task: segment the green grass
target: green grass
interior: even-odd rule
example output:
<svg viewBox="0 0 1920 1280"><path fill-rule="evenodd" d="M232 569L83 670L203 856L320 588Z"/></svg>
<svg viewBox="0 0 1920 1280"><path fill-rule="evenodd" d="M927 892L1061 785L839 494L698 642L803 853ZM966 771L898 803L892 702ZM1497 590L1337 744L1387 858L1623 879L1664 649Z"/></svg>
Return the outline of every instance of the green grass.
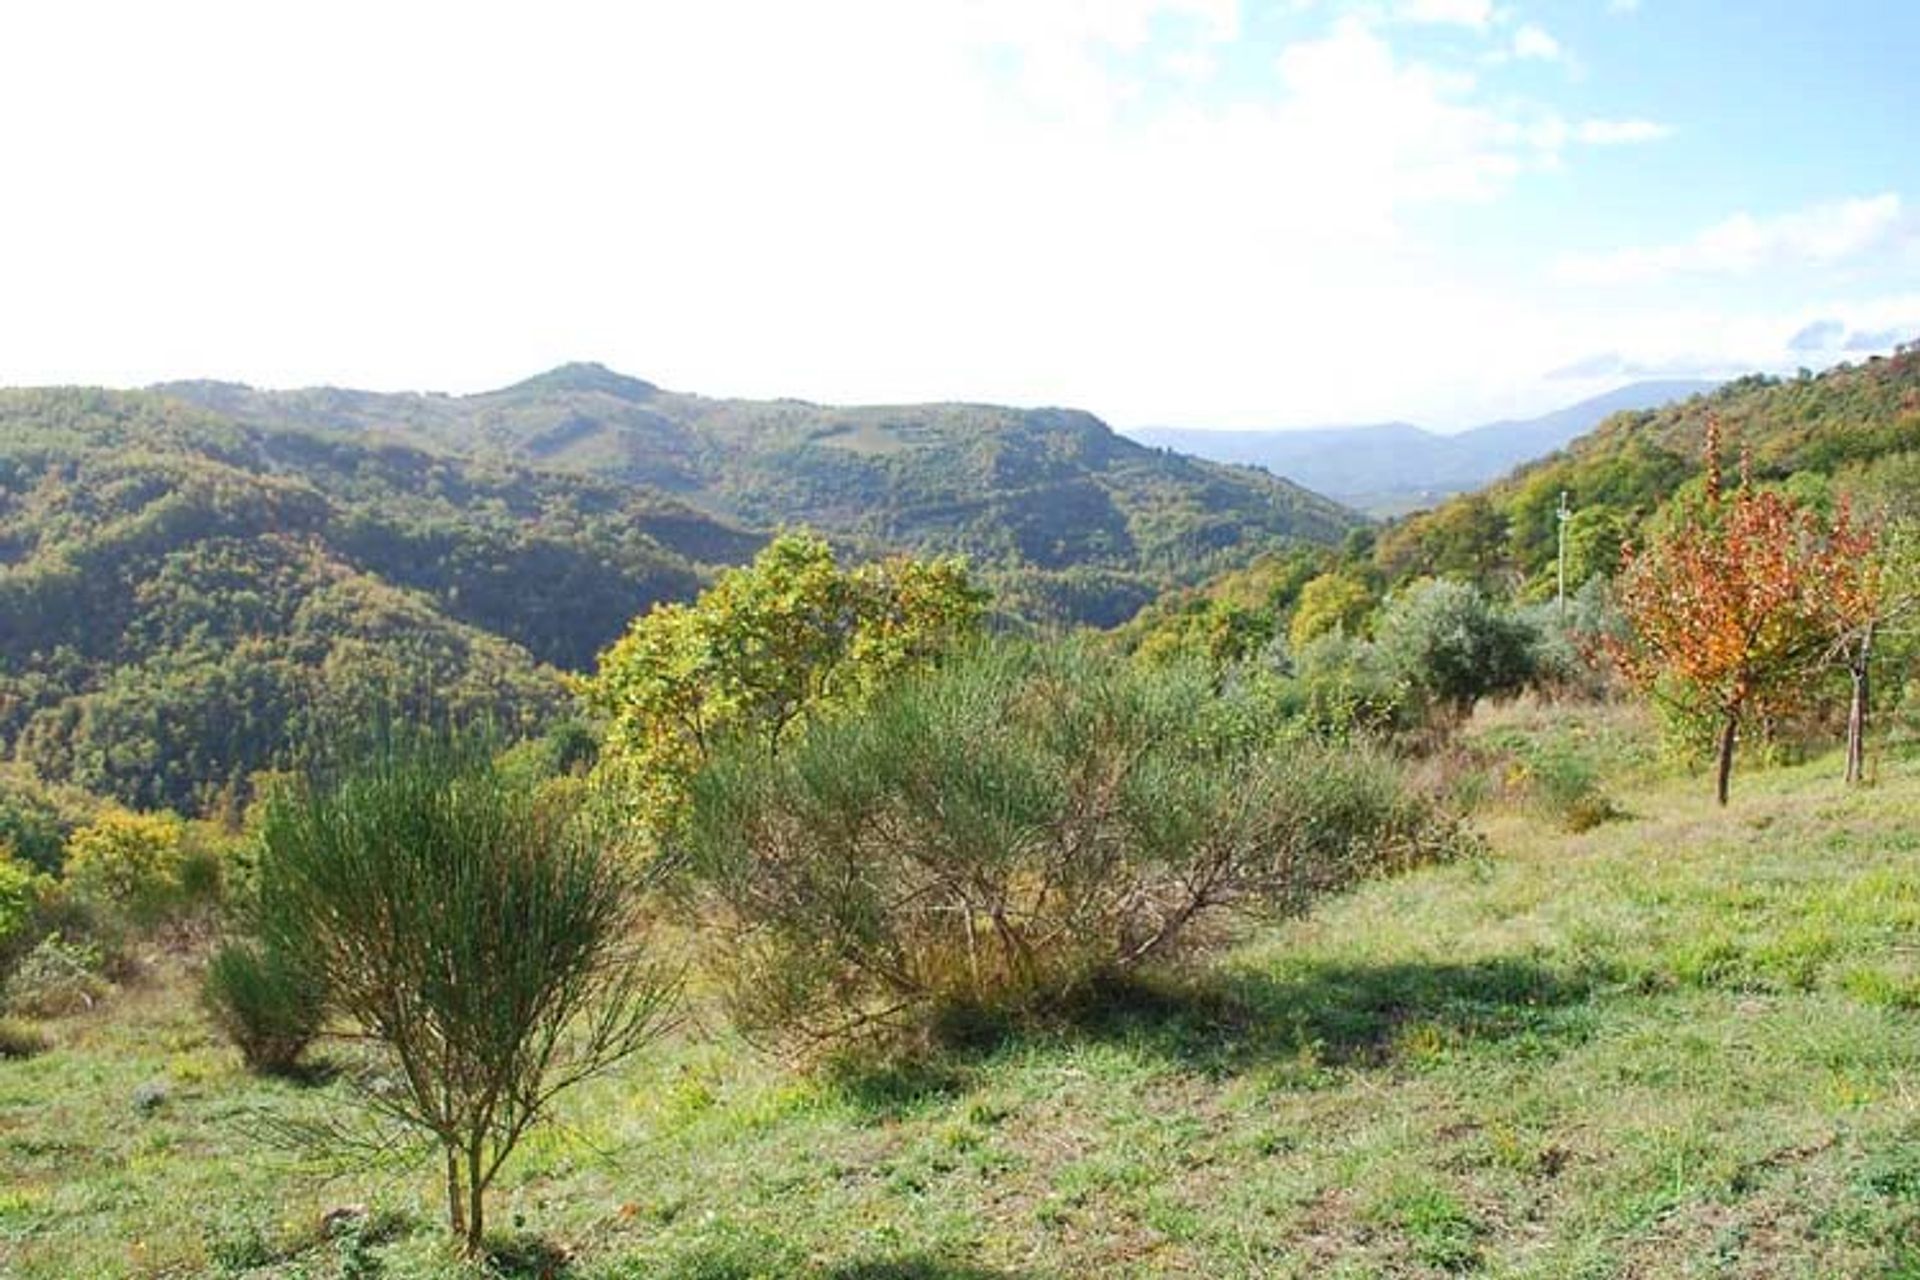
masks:
<svg viewBox="0 0 1920 1280"><path fill-rule="evenodd" d="M1699 779L1643 782L1617 797L1632 817L1573 836L1522 809L1489 820L1490 857L1368 887L1301 921L1259 929L1201 978L1142 986L1066 1025L1014 1035L908 1070L795 1077L709 1025L572 1099L563 1127L534 1138L507 1172L492 1217L513 1236L500 1262L508 1274L612 1277L1393 1276L1920 1276L1920 764L1885 762L1877 787L1845 795L1833 760L1737 777L1733 807L1715 812ZM263 1139L263 1119L334 1106L336 1085L255 1081L207 1030L186 979L175 972L123 993L99 1012L49 1025L55 1049L0 1065L0 1273L29 1277L144 1275L456 1275L441 1240L431 1177L416 1168L323 1177ZM344 1204L369 1208L356 1238L327 1238L322 1215Z"/></svg>

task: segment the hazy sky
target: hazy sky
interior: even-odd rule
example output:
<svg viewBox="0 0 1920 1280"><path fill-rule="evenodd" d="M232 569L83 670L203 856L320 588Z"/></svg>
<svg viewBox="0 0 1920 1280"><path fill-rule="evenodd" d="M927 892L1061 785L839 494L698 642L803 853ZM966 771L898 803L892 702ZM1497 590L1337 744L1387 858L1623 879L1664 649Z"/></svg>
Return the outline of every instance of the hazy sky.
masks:
<svg viewBox="0 0 1920 1280"><path fill-rule="evenodd" d="M593 359L680 390L835 401L965 399L1087 407L1117 424L1284 425L1405 418L1443 426L1555 406L1636 377L1818 367L1920 336L1920 5L1907 0L1517 0L788 0L776 3L231 3L61 0L0 8L0 382L138 384L177 376L462 391L498 386L564 360Z"/></svg>

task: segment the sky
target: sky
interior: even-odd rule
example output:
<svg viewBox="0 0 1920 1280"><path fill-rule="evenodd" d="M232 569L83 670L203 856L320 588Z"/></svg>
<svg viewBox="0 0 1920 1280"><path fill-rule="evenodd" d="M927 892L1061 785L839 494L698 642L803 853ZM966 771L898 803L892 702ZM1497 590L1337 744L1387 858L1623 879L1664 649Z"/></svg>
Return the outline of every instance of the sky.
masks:
<svg viewBox="0 0 1920 1280"><path fill-rule="evenodd" d="M1641 377L1716 377L1854 362L1920 335L1919 5L1897 0L794 0L238 3L65 0L0 10L0 383L138 385L174 378L472 392L581 359L700 394L872 403L946 399L1084 407L1122 426L1280 427L1405 419L1444 429L1553 408Z"/></svg>

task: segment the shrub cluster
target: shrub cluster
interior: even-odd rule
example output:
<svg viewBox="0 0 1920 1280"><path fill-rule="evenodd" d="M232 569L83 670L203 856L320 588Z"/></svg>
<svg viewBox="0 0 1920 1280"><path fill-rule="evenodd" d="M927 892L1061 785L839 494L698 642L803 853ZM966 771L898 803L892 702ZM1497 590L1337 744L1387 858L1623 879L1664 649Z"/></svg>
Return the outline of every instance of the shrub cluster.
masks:
<svg viewBox="0 0 1920 1280"><path fill-rule="evenodd" d="M233 839L208 824L189 824L168 813L148 814L108 808L72 830L50 855L44 848L32 861L13 855L5 841L0 839L0 977L12 976L37 953L41 961L80 946L94 957L93 969L124 969L130 965L130 943L191 922L209 923L223 895ZM48 864L59 870L57 876L41 869ZM21 982L38 980L30 973Z"/></svg>
<svg viewBox="0 0 1920 1280"><path fill-rule="evenodd" d="M223 883L222 852L193 827L169 813L140 813L110 809L68 838L63 871L68 888L78 901L91 909L103 927L144 930L218 902Z"/></svg>
<svg viewBox="0 0 1920 1280"><path fill-rule="evenodd" d="M0 763L0 845L11 849L13 857L38 871L55 876L60 870L66 840L98 801L70 788L51 788L23 766Z"/></svg>
<svg viewBox="0 0 1920 1280"><path fill-rule="evenodd" d="M7 1012L34 1018L66 1017L93 1008L109 990L101 975L102 957L97 946L68 941L57 931L43 936L12 968L0 993Z"/></svg>
<svg viewBox="0 0 1920 1280"><path fill-rule="evenodd" d="M295 1070L308 1047L320 1033L325 1017L325 986L310 965L300 963L282 949L268 949L246 941L232 941L221 947L210 959L204 981L204 996L214 1023L240 1051L249 1068L261 1074L286 1074Z"/></svg>
<svg viewBox="0 0 1920 1280"><path fill-rule="evenodd" d="M810 1045L915 1031L957 1008L1014 1006L1062 996L1087 983L1207 942L1238 910L1290 914L1360 878L1446 853L1456 833L1377 755L1280 735L1233 692L1220 693L1202 665L1143 666L1080 645L1000 646L903 682L859 714L823 722L778 756L750 743L717 754L693 784L691 813L679 849L694 906L724 934L715 948L738 1019L747 1029Z"/></svg>
<svg viewBox="0 0 1920 1280"><path fill-rule="evenodd" d="M1536 751L1524 767L1533 807L1570 833L1580 833L1621 816L1620 810L1602 788L1598 766L1578 753L1560 744Z"/></svg>
<svg viewBox="0 0 1920 1280"><path fill-rule="evenodd" d="M49 1037L37 1026L11 1018L0 1018L0 1059L26 1059L47 1051L52 1043Z"/></svg>
<svg viewBox="0 0 1920 1280"><path fill-rule="evenodd" d="M1281 712L1324 740L1382 739L1415 726L1421 719L1419 687L1412 676L1396 668L1375 644L1335 629L1311 639L1290 657L1291 678L1282 686Z"/></svg>
<svg viewBox="0 0 1920 1280"><path fill-rule="evenodd" d="M0 843L0 961L16 958L20 951L31 945L35 923L52 880L15 857L5 843Z"/></svg>

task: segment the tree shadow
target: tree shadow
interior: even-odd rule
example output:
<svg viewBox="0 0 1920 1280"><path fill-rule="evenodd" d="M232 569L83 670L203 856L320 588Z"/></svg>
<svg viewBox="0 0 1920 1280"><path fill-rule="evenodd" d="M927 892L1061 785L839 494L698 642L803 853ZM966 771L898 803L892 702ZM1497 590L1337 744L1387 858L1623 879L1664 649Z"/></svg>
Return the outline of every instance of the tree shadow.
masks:
<svg viewBox="0 0 1920 1280"><path fill-rule="evenodd" d="M910 1255L894 1258L856 1261L829 1267L824 1273L825 1280L1016 1280L1020 1273L985 1268L928 1255Z"/></svg>
<svg viewBox="0 0 1920 1280"><path fill-rule="evenodd" d="M516 1232L508 1235L489 1237L486 1253L489 1274L513 1280L567 1280L576 1275L569 1250L533 1232Z"/></svg>
<svg viewBox="0 0 1920 1280"><path fill-rule="evenodd" d="M1207 1074L1231 1074L1307 1054L1327 1066L1382 1066L1403 1052L1408 1032L1418 1029L1427 1043L1455 1047L1499 1042L1504 1052L1548 1054L1584 1038L1592 1022L1593 1000L1602 976L1586 970L1562 971L1523 958L1498 957L1474 962L1365 965L1326 963L1303 966L1275 975L1234 971L1187 977L1143 975L1092 990L1065 1013L1061 1034L1131 1045Z"/></svg>
<svg viewBox="0 0 1920 1280"><path fill-rule="evenodd" d="M678 1257L661 1270L644 1273L674 1280L752 1280L769 1275L814 1277L818 1280L1020 1280L1023 1273L987 1268L936 1254L918 1253L844 1260L823 1265L807 1263L792 1242L750 1236L713 1242L709 1247Z"/></svg>
<svg viewBox="0 0 1920 1280"><path fill-rule="evenodd" d="M842 1063L831 1077L840 1094L875 1119L890 1119L955 1098L970 1088L975 1071L995 1058L1051 1044L1099 1043L1120 1045L1206 1075L1229 1076L1278 1064L1308 1063L1317 1068L1386 1066L1413 1049L1435 1054L1498 1042L1506 1055L1549 1057L1587 1037L1596 1016L1595 999L1607 976L1591 969L1558 970L1525 958L1499 957L1463 963L1307 964L1268 974L1218 969L1193 975L1149 973L1091 983L1068 998L1012 1011L965 1010L937 1022L933 1051L902 1060Z"/></svg>
<svg viewBox="0 0 1920 1280"><path fill-rule="evenodd" d="M261 1071L262 1075L272 1080L304 1089L322 1089L344 1076L344 1069L341 1064L329 1057L313 1057Z"/></svg>
<svg viewBox="0 0 1920 1280"><path fill-rule="evenodd" d="M868 1121L899 1120L917 1112L946 1103L964 1093L970 1085L972 1070L980 1055L970 1047L948 1042L936 1042L931 1052L923 1051L897 1058L863 1054L844 1057L830 1062L821 1080L833 1096Z"/></svg>

